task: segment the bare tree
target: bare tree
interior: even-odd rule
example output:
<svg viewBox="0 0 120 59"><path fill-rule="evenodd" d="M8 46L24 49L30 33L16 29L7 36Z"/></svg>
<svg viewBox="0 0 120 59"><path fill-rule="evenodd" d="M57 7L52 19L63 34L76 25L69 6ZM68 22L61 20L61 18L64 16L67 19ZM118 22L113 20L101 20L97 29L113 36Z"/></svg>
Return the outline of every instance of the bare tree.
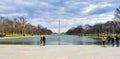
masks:
<svg viewBox="0 0 120 59"><path fill-rule="evenodd" d="M20 17L19 20L22 30L23 37L24 35L25 37L25 29L27 22L25 18L24 17Z"/></svg>
<svg viewBox="0 0 120 59"><path fill-rule="evenodd" d="M2 32L3 34L4 32L4 20L5 18L4 17L0 17L1 26Z"/></svg>
<svg viewBox="0 0 120 59"><path fill-rule="evenodd" d="M48 29L43 27L42 29L42 26L40 24L37 26L33 26L30 22L29 24L28 19L27 21L25 17L21 17L12 19L5 17L0 17L0 33L13 34L13 35L16 34L23 34L21 35L30 34L32 35L37 34L52 34L52 31Z"/></svg>
<svg viewBox="0 0 120 59"><path fill-rule="evenodd" d="M114 17L115 15L114 20L119 21L120 21L120 6L117 8L116 9L114 13Z"/></svg>

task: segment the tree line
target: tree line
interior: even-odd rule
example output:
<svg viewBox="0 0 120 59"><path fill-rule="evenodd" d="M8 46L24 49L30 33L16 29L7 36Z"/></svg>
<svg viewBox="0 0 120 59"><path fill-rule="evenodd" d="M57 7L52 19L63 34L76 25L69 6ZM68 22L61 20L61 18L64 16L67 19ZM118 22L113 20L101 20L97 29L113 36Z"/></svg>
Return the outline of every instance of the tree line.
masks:
<svg viewBox="0 0 120 59"><path fill-rule="evenodd" d="M27 21L25 17L20 17L11 19L9 18L0 16L0 33L13 34L21 34L25 36L25 34L37 35L46 34L52 34L52 31L51 30L44 27L43 27L39 24L36 26L35 26L28 22L28 19Z"/></svg>
<svg viewBox="0 0 120 59"><path fill-rule="evenodd" d="M66 33L67 34L71 35L75 35L88 34L98 34L99 37L99 34L104 34L102 33L109 34L116 34L120 33L120 7L119 7L117 8L116 9L114 13L114 16L113 21L109 21L105 23L98 23L94 25L93 26L88 24L84 26L79 25L79 26L69 29Z"/></svg>
<svg viewBox="0 0 120 59"><path fill-rule="evenodd" d="M93 25L93 26L88 24L84 26L79 25L79 26L69 29L66 33L66 34L75 35L88 34L104 34L102 33L107 34L113 34L120 33L120 22L116 21L109 21L105 23L100 23Z"/></svg>

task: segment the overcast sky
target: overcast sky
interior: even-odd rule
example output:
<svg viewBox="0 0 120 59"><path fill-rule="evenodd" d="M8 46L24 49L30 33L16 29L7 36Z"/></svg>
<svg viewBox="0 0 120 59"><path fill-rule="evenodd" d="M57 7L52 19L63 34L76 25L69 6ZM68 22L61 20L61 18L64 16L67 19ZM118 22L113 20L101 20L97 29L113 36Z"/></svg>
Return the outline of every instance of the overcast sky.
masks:
<svg viewBox="0 0 120 59"><path fill-rule="evenodd" d="M58 20L62 21L61 22L61 32L65 32L66 31L70 28L75 27L79 25L91 24L92 25L96 23L101 23L101 22L103 23L107 21L112 20L114 12L117 7L119 7L120 3L120 0L0 0L0 16L5 16L10 18L14 18L17 17L22 16L26 17L29 22L34 25L40 24L44 27L46 27L50 29L54 32L57 32L58 30Z"/></svg>

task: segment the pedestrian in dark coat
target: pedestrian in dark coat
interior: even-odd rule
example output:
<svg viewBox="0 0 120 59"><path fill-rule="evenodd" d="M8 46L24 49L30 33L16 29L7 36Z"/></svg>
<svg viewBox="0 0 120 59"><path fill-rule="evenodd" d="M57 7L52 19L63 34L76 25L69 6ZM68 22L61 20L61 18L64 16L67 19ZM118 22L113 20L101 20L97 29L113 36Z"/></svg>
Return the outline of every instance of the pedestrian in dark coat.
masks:
<svg viewBox="0 0 120 59"><path fill-rule="evenodd" d="M47 45L46 44L46 39L44 35L43 37L43 46Z"/></svg>
<svg viewBox="0 0 120 59"><path fill-rule="evenodd" d="M111 40L112 47L114 47L115 41L114 35L113 37L112 35Z"/></svg>
<svg viewBox="0 0 120 59"><path fill-rule="evenodd" d="M115 38L116 43L116 47L119 47L119 37L117 35Z"/></svg>

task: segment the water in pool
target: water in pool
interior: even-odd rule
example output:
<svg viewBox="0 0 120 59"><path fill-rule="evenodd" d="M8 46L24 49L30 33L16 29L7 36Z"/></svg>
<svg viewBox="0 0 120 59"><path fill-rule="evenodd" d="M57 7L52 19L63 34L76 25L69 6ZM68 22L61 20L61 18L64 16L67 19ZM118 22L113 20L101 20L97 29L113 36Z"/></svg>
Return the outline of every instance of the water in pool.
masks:
<svg viewBox="0 0 120 59"><path fill-rule="evenodd" d="M60 36L55 34L53 35L47 35L46 38L46 45L60 45L58 44L63 45L94 45L98 44L96 45L101 44L101 41L98 39L94 39L93 37L87 36L82 36L68 35L60 35ZM16 44L25 45L40 45L40 36L36 36L32 37L28 37L18 38L4 39L0 39L0 44L14 44L18 45Z"/></svg>

